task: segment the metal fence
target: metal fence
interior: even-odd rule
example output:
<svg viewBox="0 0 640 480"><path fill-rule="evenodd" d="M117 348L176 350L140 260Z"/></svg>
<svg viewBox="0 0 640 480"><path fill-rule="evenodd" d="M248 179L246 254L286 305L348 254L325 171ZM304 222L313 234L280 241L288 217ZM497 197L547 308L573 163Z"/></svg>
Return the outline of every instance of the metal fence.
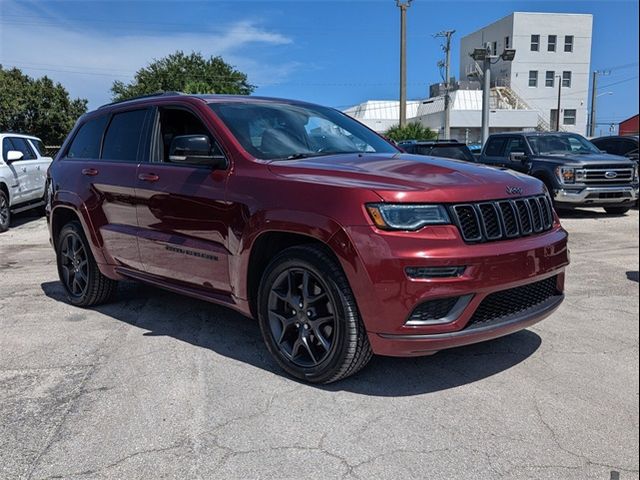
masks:
<svg viewBox="0 0 640 480"><path fill-rule="evenodd" d="M45 156L47 156L53 158L55 157L61 147L61 145L58 145L54 146L45 146Z"/></svg>

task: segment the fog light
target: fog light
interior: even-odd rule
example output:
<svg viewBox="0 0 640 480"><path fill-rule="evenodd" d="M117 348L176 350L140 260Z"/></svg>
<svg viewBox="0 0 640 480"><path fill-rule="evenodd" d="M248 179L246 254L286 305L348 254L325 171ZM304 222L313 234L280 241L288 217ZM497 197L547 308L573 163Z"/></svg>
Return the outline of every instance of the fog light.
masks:
<svg viewBox="0 0 640 480"><path fill-rule="evenodd" d="M414 279L441 278L454 277L458 277L462 275L467 267L463 266L454 266L452 267L406 267L405 271L408 277Z"/></svg>

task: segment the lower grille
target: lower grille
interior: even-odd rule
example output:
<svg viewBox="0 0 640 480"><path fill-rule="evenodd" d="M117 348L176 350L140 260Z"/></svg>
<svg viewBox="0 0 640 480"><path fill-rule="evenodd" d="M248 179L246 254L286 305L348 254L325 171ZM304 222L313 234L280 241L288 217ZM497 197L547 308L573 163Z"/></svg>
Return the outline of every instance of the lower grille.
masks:
<svg viewBox="0 0 640 480"><path fill-rule="evenodd" d="M520 237L549 230L553 227L553 212L551 200L545 195L509 200L503 200L473 204L464 204L454 205L450 207L453 216L465 242L470 243L479 243Z"/></svg>
<svg viewBox="0 0 640 480"><path fill-rule="evenodd" d="M506 317L520 313L542 303L551 298L560 294L557 287L557 275L547 279L526 285L493 293L487 296L479 305L466 327L467 328L472 328L486 325L492 322L501 320Z"/></svg>

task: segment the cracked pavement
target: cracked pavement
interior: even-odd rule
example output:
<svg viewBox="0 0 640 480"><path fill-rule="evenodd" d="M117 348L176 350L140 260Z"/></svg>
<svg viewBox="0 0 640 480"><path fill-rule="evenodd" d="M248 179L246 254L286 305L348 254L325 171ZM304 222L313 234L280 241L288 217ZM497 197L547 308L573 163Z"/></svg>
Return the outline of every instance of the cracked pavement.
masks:
<svg viewBox="0 0 640 480"><path fill-rule="evenodd" d="M445 351L431 357L404 359L375 357L364 371L342 382L324 387L309 386L286 377L266 353L257 324L230 310L135 283L122 283L115 303L84 311L64 303L44 218L19 215L12 229L0 236L0 479L65 479L204 478L234 479L307 478L346 479L387 478L638 479L638 210L621 217L607 217L598 210L583 210L562 217L570 236L572 264L567 275L567 300L553 316L528 330L487 343Z"/></svg>

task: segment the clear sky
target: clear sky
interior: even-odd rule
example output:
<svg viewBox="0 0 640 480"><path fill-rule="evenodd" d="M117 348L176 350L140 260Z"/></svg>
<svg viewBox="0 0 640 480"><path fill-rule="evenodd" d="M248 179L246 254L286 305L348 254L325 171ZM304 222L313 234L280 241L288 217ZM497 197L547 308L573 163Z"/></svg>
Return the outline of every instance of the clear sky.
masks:
<svg viewBox="0 0 640 480"><path fill-rule="evenodd" d="M257 86L256 94L301 99L341 108L369 99L396 99L398 95L399 17L394 0L360 1L176 1L28 1L0 0L0 62L5 66L17 66L32 76L47 75L65 85L72 95L88 98L90 109L110 100L109 88L114 79L128 81L138 68L177 49L199 51L207 55L219 55L249 74L249 81ZM455 29L452 73L458 74L459 38L514 11L542 11L594 14L592 69L611 69L610 75L600 80L600 92L614 92L599 98L598 123L617 122L638 112L638 1L443 1L415 0L408 13L408 96L415 99L427 96L428 85L441 79L436 63L442 56L439 40L431 36L440 30Z"/></svg>

